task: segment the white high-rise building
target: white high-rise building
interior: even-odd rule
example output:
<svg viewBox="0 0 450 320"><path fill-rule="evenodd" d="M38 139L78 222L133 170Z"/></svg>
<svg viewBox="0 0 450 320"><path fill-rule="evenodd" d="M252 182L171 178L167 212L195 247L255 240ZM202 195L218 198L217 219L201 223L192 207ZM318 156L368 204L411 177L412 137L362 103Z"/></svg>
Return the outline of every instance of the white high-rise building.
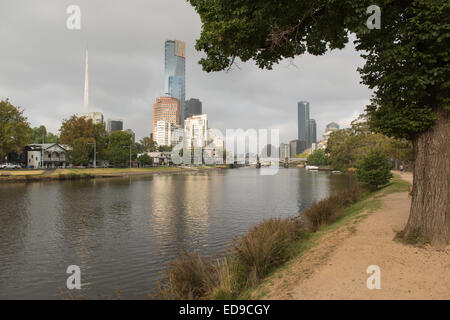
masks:
<svg viewBox="0 0 450 320"><path fill-rule="evenodd" d="M208 140L208 122L206 113L201 115L197 115L190 117L186 119L184 124L185 128L185 139L187 149L194 148L202 148L206 147L206 144Z"/></svg>
<svg viewBox="0 0 450 320"><path fill-rule="evenodd" d="M158 121L156 124L155 135L154 139L156 142L158 146L167 146L171 145L171 125L169 122L163 121Z"/></svg>
<svg viewBox="0 0 450 320"><path fill-rule="evenodd" d="M94 125L97 124L104 124L104 118L103 113L99 112L87 112L89 113L85 113L84 116L86 119L90 119L92 120Z"/></svg>

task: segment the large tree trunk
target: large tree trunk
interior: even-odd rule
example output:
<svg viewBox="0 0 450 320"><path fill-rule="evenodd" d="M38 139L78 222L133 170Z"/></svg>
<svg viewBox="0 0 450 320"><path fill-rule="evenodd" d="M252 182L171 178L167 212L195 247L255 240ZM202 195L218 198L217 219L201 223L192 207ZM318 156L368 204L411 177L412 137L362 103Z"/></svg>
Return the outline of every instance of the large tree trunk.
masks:
<svg viewBox="0 0 450 320"><path fill-rule="evenodd" d="M412 194L412 200L410 216L404 232L405 236L414 235L419 235L428 241L430 241L433 246L442 247L450 244L450 210L449 205L450 157L450 133L449 112L443 111L438 114L439 118L433 128L419 135L413 140L414 154L414 178Z"/></svg>

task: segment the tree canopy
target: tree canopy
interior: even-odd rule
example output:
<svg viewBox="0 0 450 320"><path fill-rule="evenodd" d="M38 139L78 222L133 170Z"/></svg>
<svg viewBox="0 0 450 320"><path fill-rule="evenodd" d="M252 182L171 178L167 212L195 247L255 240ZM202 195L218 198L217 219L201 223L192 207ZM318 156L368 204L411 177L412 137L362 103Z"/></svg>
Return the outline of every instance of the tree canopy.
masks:
<svg viewBox="0 0 450 320"><path fill-rule="evenodd" d="M368 109L372 127L382 133L399 138L410 138L432 127L442 109L449 110L449 56L450 24L446 23L450 14L450 2L439 0L402 0L381 2L381 29L369 29L366 24L368 17L367 8L373 4L373 0L288 0L270 1L236 0L221 1L213 0L189 0L201 17L202 33L196 44L196 49L205 53L206 57L199 60L203 68L207 72L224 70L232 66L237 57L244 62L253 59L260 68L270 69L283 59L297 56L307 52L314 55L322 55L329 50L342 48L348 43L350 32L356 35L356 48L366 60L364 67L359 69L364 84L375 91L375 95Z"/></svg>
<svg viewBox="0 0 450 320"><path fill-rule="evenodd" d="M58 137L54 134L50 132L48 132L45 126L41 125L40 127L35 127L32 129L31 136L31 143L39 144L44 143L55 143L58 141Z"/></svg>
<svg viewBox="0 0 450 320"><path fill-rule="evenodd" d="M16 107L10 103L8 99L0 101L0 162L3 162L5 155L11 152L19 152L31 141L31 129L29 124L20 107Z"/></svg>
<svg viewBox="0 0 450 320"><path fill-rule="evenodd" d="M125 166L130 159L130 147L131 149L131 160L135 160L137 156L137 151L135 143L133 143L133 139L132 134L122 131L115 131L109 135L108 154L108 158L114 166Z"/></svg>

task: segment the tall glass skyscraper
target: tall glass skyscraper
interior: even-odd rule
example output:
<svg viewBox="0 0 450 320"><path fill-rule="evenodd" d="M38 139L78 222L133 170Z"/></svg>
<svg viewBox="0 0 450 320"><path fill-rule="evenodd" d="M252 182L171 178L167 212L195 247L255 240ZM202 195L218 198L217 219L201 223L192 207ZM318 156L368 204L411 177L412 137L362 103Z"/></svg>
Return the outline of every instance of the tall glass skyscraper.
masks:
<svg viewBox="0 0 450 320"><path fill-rule="evenodd" d="M309 122L309 139L308 144L311 145L314 143L317 143L317 125L315 120L314 119L310 119Z"/></svg>
<svg viewBox="0 0 450 320"><path fill-rule="evenodd" d="M312 144L317 142L317 125L315 120L310 118L310 103L306 101L298 102L298 139L304 141L305 141L307 148L310 148Z"/></svg>
<svg viewBox="0 0 450 320"><path fill-rule="evenodd" d="M181 124L183 125L185 114L185 66L186 48L184 42L176 40L167 40L165 43L165 94L166 94L181 101Z"/></svg>
<svg viewBox="0 0 450 320"><path fill-rule="evenodd" d="M309 121L310 117L309 108L310 104L306 101L300 101L302 102L298 102L298 139L305 141L307 143L309 143Z"/></svg>

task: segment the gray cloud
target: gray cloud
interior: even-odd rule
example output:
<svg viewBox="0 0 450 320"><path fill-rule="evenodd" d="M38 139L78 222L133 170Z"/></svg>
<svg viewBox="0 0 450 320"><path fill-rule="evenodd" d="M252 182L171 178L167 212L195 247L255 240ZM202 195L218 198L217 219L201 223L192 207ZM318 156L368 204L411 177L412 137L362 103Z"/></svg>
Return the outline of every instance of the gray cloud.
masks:
<svg viewBox="0 0 450 320"><path fill-rule="evenodd" d="M164 43L165 39L178 39L187 42L187 97L201 98L211 126L221 129L230 128L280 128L282 140L287 141L296 137L296 102L304 99L311 103L311 116L318 121L319 137L327 123L335 121L345 126L362 111L369 100L371 92L361 84L356 68L364 63L351 45L340 51L335 51L321 57L304 56L282 63L271 71L260 70L251 63L240 64L230 72L208 74L203 72L197 62L203 54L194 50L195 41L199 36L201 28L200 19L192 7L184 0L90 0L69 1L53 0L32 1L26 0L1 0L0 9L0 97L9 97L13 103L22 106L33 126L44 124L53 132L58 131L62 119L83 111L84 51L89 47L90 73L90 107L92 111L102 111L106 118L120 118L124 120L124 127L134 129L140 138L151 133L152 105L156 97L163 93ZM71 4L80 5L82 12L82 28L79 32L66 29L66 8Z"/></svg>

